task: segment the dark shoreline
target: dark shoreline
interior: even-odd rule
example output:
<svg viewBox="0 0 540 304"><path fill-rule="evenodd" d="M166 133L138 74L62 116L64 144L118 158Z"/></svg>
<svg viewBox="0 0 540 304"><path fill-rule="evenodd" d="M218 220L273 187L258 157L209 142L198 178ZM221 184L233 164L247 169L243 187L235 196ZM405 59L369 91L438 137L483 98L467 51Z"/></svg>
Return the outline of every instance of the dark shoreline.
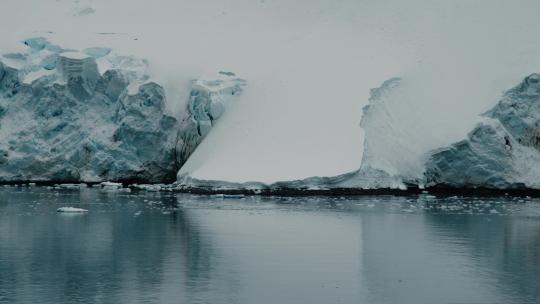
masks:
<svg viewBox="0 0 540 304"><path fill-rule="evenodd" d="M416 187L410 187L405 190L388 188L374 189L344 188L322 189L308 189L280 188L253 190L245 189L221 189L195 188L179 189L178 192L206 195L224 194L225 195L248 195L293 197L296 196L327 196L331 197L340 196L382 196L386 195L399 196L406 196L427 194L443 197L460 196L483 197L499 197L503 196L524 197L540 197L540 189L497 189L478 187L480 188L460 188L437 186L423 189Z"/></svg>
<svg viewBox="0 0 540 304"><path fill-rule="evenodd" d="M499 197L503 196L522 197L540 197L540 189L523 188L499 189L480 187L464 187L460 188L444 185L422 188L415 185L411 185L406 189L395 189L389 188L371 189L349 188L325 188L318 189L298 188L276 187L256 189L224 189L205 187L183 187L172 184L160 184L142 183L139 181L114 181L122 184L124 188L130 188L135 191L146 191L135 186L136 184L143 185L164 185L172 187L165 187L162 191L181 193L187 193L201 195L221 195L271 196L293 197L308 196L326 196L330 197L341 196L382 196L386 195L397 196L406 196L426 194L434 195L440 197L460 196L481 197ZM38 186L55 186L63 184L79 184L83 183L89 186L99 185L101 182L57 181L2 181L0 185L22 186L27 186L32 183Z"/></svg>

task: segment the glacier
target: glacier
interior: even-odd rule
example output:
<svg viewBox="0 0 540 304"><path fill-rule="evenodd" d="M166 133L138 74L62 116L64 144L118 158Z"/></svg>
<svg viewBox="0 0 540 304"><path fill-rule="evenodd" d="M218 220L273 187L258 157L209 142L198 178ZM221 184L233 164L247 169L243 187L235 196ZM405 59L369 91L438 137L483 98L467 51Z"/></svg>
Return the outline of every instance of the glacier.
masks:
<svg viewBox="0 0 540 304"><path fill-rule="evenodd" d="M528 76L519 84L506 92L502 98L493 108L482 115L482 120L468 135L466 139L432 152L426 164L426 181L428 185L443 185L456 188L467 187L482 187L500 189L520 189L529 188L540 189L540 75L535 73Z"/></svg>
<svg viewBox="0 0 540 304"><path fill-rule="evenodd" d="M245 80L225 75L219 75L214 79L194 79L190 86L191 94L186 108L179 115L171 115L166 108L166 96L164 88L149 77L149 61L131 56L118 55L109 48L95 47L82 50L65 49L51 43L41 36L24 40L27 49L23 52L9 53L0 57L0 182L32 181L73 182L123 181L152 183L174 181L178 170L224 112L226 104L239 95L246 84Z"/></svg>
<svg viewBox="0 0 540 304"><path fill-rule="evenodd" d="M371 90L368 104L364 107L360 125L363 129L365 136L362 163L358 170L336 176L322 177L312 177L298 180L280 181L269 184L258 182L246 182L242 183L213 180L203 180L191 177L187 174L178 174L178 189L198 192L243 191L255 193L356 193L369 192L373 190L448 189L466 189L483 188L499 190L540 189L540 74L531 74L515 87L505 92L501 100L491 109L479 117L479 121L465 139L448 146L434 148L439 142L419 135L417 128L421 125L414 122L414 109L399 100L405 86L401 78L392 78L386 81L379 87Z"/></svg>
<svg viewBox="0 0 540 304"><path fill-rule="evenodd" d="M423 167L413 161L420 152L410 150L417 146L405 141L405 133L415 131L403 126L404 120L395 119L402 106L396 106L395 93L402 83L402 79L396 77L383 82L380 87L371 89L368 103L363 109L360 124L365 133L364 147L361 166L358 170L334 176L323 177L319 176L310 177L303 179L278 181L271 183L255 182L234 182L218 180L208 180L196 178L183 169L178 174L177 188L186 191L200 192L241 191L256 193L293 193L297 191L302 193L313 192L342 193L351 193L357 190L373 190L384 189L405 190L408 184L417 183L419 179L412 180L411 174L421 174ZM400 149L403 154L403 158L395 159L395 149ZM406 178L403 172L409 172Z"/></svg>
<svg viewBox="0 0 540 304"><path fill-rule="evenodd" d="M96 101L94 86L114 104L120 104L116 96L148 95L157 100L161 90L164 96L163 116L173 117L178 133L163 131L157 150L167 146L154 160L144 146L139 156L124 146L114 147L110 137L93 134L99 129L120 130L124 142L139 146L141 142L128 136L139 123L133 116L138 110L127 107L117 112L126 116L124 128L108 119L98 119L101 128L73 127L91 131L87 138L104 146L103 160L113 153L121 153L123 175L139 183L175 180L175 167L180 168L177 180L226 180L232 185L248 181L253 188L296 186L315 189L347 187L397 188L426 184L425 168L431 151L459 141L473 128L479 114L492 107L503 89L509 88L531 72L540 70L537 45L532 39L540 30L534 23L537 4L529 3L521 5L502 1L481 1L459 4L417 0L412 3L365 1L300 1L293 3L285 0L253 2L238 0L216 5L204 2L157 0L149 15L147 0L113 2L104 0L59 2L24 0L5 0L10 12L0 20L2 79L0 83L1 112L10 111L1 120L0 162L21 160L20 165L51 161L56 154L49 141L40 135L26 149L17 138L34 140L21 131L33 123L34 108L21 109L21 92L41 82L50 94L51 81L61 86L69 83L59 70L80 69L81 73L70 82L67 95L87 104ZM58 174L91 181L116 180L115 174L100 174L99 170L66 162L74 174ZM235 81L235 72L251 81L240 96L214 93L217 78L232 87L245 85ZM7 165L4 180L17 180L37 173ZM238 105L219 116L221 105L228 96L237 100ZM369 98L369 90L393 77L400 78L380 87L380 97ZM194 98L197 86L205 87L210 97ZM46 180L54 171L50 164L38 172ZM371 104L362 119L362 129L357 126L362 107ZM113 70L130 79L126 89ZM37 134L46 128L32 126L27 129ZM91 61L96 61L100 78L96 78ZM78 14L89 6L94 10L89 14ZM118 15L133 16L119 23ZM201 107L189 106L190 102L207 104ZM24 39L24 48L12 46ZM23 151L34 147L39 153ZM439 182L432 176L430 185ZM75 147L80 139L74 134ZM73 120L84 122L87 116ZM485 124L495 124L484 117ZM113 104L106 109L118 110ZM152 119L161 119L153 112ZM214 77L215 71L225 71Z"/></svg>

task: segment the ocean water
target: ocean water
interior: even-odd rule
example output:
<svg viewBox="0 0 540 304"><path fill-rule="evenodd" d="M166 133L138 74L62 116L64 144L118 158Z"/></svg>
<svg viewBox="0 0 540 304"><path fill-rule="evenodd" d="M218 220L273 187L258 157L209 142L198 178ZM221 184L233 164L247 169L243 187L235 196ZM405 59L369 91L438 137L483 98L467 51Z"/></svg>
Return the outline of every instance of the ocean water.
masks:
<svg viewBox="0 0 540 304"><path fill-rule="evenodd" d="M2 187L0 191L0 303L315 303L484 303L540 303L540 200L533 198L468 198L454 197L438 198L428 195L402 197L384 196L350 197L296 197L292 198L262 197L226 198L155 192L118 192L87 188L71 190L36 187ZM59 207L74 207L88 209L84 214L68 214L55 212Z"/></svg>

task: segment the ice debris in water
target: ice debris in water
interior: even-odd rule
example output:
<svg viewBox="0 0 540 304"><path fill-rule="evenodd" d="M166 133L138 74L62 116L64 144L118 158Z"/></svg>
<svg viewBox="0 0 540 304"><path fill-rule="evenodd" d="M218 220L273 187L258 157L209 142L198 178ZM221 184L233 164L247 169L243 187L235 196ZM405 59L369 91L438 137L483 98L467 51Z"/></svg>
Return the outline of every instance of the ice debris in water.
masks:
<svg viewBox="0 0 540 304"><path fill-rule="evenodd" d="M67 183L69 184L59 184L55 185L55 188L60 189L74 189L72 190L78 189L87 188L87 184L83 183L77 184L71 184Z"/></svg>
<svg viewBox="0 0 540 304"><path fill-rule="evenodd" d="M66 213L83 213L88 212L88 210L80 208L70 207L61 207L57 209L57 212Z"/></svg>

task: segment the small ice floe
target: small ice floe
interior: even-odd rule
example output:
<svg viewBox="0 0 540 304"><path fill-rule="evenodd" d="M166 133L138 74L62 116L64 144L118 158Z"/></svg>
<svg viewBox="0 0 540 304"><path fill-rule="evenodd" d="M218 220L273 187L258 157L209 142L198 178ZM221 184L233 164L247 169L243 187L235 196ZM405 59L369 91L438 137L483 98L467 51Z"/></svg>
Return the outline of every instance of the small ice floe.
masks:
<svg viewBox="0 0 540 304"><path fill-rule="evenodd" d="M88 186L84 183L78 184L71 184L67 183L69 184L59 184L55 185L55 188L60 189L73 189L73 190L85 188Z"/></svg>
<svg viewBox="0 0 540 304"><path fill-rule="evenodd" d="M130 186L134 188L134 189L146 191L151 192L157 192L162 190L162 187L165 185L159 184L135 184Z"/></svg>
<svg viewBox="0 0 540 304"><path fill-rule="evenodd" d="M215 197L217 198L221 198L225 199L230 198L230 199L239 198L243 198L246 196L243 194L216 194Z"/></svg>
<svg viewBox="0 0 540 304"><path fill-rule="evenodd" d="M61 207L57 209L57 212L66 213L83 213L88 212L88 210L80 208L70 207Z"/></svg>
<svg viewBox="0 0 540 304"><path fill-rule="evenodd" d="M102 190L111 191L117 191L123 188L123 187L122 183L109 182L107 181L108 182L103 182L99 184L99 188L100 186Z"/></svg>
<svg viewBox="0 0 540 304"><path fill-rule="evenodd" d="M120 183L105 181L107 182L104 182L100 183L101 187L116 187L118 188L122 187L122 183Z"/></svg>

